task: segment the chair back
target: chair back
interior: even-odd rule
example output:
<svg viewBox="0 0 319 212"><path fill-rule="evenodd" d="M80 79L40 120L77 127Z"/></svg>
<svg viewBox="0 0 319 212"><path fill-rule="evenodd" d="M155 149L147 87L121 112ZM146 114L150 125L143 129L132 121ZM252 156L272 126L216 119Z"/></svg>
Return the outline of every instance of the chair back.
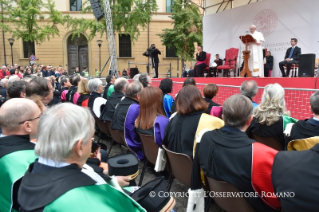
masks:
<svg viewBox="0 0 319 212"><path fill-rule="evenodd" d="M106 121L107 128L108 128L111 135L114 141L118 142L117 143L122 145L126 145L126 144L125 140L123 143L123 140L121 136L121 132L120 134L118 130L113 130L111 127L111 121ZM123 134L123 138L124 137L124 133L122 130Z"/></svg>
<svg viewBox="0 0 319 212"><path fill-rule="evenodd" d="M283 147L279 141L272 137L261 137L253 133L251 135L252 139L253 139L258 142L266 145L270 147L279 151L282 151L283 149Z"/></svg>
<svg viewBox="0 0 319 212"><path fill-rule="evenodd" d="M110 135L110 132L105 122L100 121L99 118L98 118L94 115L95 122L100 130L104 133L108 135Z"/></svg>
<svg viewBox="0 0 319 212"><path fill-rule="evenodd" d="M213 197L214 201L224 210L228 212L254 212L254 210L244 197L238 197L234 196L236 197ZM226 182L222 181L218 181L209 177L206 176L210 191L219 192L229 192L236 193L240 194L238 189L234 186Z"/></svg>
<svg viewBox="0 0 319 212"><path fill-rule="evenodd" d="M143 152L149 162L155 165L158 153L159 147L156 143L154 137L150 135L141 134L139 133L140 138L141 140Z"/></svg>
<svg viewBox="0 0 319 212"><path fill-rule="evenodd" d="M231 66L236 66L237 60L239 49L235 48L231 48L227 50L226 51L225 60L225 64L223 65L227 65L233 67Z"/></svg>
<svg viewBox="0 0 319 212"><path fill-rule="evenodd" d="M178 181L179 181L187 187L190 188L191 182L192 170L193 162L191 158L188 155L180 153L173 152L167 149L165 145L163 145L163 150L164 148L167 154L167 157L169 161L171 172Z"/></svg>
<svg viewBox="0 0 319 212"><path fill-rule="evenodd" d="M208 68L210 65L211 54L206 52L206 58L205 63L207 66Z"/></svg>

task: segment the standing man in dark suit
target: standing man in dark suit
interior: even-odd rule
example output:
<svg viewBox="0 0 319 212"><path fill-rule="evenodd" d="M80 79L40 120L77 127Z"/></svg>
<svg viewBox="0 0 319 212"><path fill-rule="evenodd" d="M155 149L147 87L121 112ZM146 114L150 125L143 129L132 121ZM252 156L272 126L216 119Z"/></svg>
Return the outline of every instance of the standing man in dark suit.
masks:
<svg viewBox="0 0 319 212"><path fill-rule="evenodd" d="M269 51L267 51L265 59L266 59L266 63L264 65L264 77L270 77L269 75L269 71L273 70L273 56L271 56L271 52Z"/></svg>
<svg viewBox="0 0 319 212"><path fill-rule="evenodd" d="M202 47L201 46L197 46L197 50L196 57L197 62L194 69L195 71L195 77L201 77L203 72L204 68L208 67L207 66L205 62L206 58L206 52L202 51Z"/></svg>
<svg viewBox="0 0 319 212"><path fill-rule="evenodd" d="M291 66L293 64L298 64L299 62L299 56L301 53L301 48L300 48L296 46L298 41L296 38L291 38L291 43L292 47L288 48L286 52L285 59L285 60L279 63L279 66L282 73L283 77L288 77L290 72ZM285 75L284 69L284 65L287 65L287 72Z"/></svg>
<svg viewBox="0 0 319 212"><path fill-rule="evenodd" d="M162 54L161 53L155 46L155 44L152 44L151 47L153 50L151 54L152 62L152 66L155 70L154 78L158 78L158 65L159 61L158 54Z"/></svg>

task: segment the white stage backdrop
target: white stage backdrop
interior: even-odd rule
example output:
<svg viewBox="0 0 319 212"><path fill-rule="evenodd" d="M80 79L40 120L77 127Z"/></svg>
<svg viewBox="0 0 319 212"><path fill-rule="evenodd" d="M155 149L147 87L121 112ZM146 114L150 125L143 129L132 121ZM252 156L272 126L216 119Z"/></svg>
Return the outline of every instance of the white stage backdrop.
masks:
<svg viewBox="0 0 319 212"><path fill-rule="evenodd" d="M239 38L240 35L245 35L251 24L257 25L257 31L261 31L265 38L264 47L271 51L274 61L274 66L272 76L281 76L278 63L284 59L285 53L290 46L290 38L298 38L298 45L301 49L302 53L315 53L317 58L319 57L319 0L267 0L255 3L218 13L205 16L203 20L203 43L204 51L212 54L211 64L215 58L215 54L219 53L222 59L225 57L225 51L231 47L245 49Z"/></svg>

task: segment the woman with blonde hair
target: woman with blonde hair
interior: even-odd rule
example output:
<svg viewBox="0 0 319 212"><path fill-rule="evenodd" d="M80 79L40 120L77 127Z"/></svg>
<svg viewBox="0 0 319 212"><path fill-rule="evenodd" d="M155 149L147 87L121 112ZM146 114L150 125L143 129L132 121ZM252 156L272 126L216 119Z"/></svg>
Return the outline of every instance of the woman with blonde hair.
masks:
<svg viewBox="0 0 319 212"><path fill-rule="evenodd" d="M80 95L77 101L77 105L84 107L88 107L88 103L90 95L90 91L88 89L88 79L84 78L79 82L78 89L78 91L77 91Z"/></svg>
<svg viewBox="0 0 319 212"><path fill-rule="evenodd" d="M246 132L249 137L252 137L252 133L260 137L270 137L274 138L281 143L282 147L286 146L285 145L285 139L283 134L285 127L288 123L295 122L296 120L290 117L288 111L286 111L285 102L284 95L285 97L285 92L282 86L276 83L274 84L270 84L265 87L260 105L255 108L253 114L253 120L250 126Z"/></svg>

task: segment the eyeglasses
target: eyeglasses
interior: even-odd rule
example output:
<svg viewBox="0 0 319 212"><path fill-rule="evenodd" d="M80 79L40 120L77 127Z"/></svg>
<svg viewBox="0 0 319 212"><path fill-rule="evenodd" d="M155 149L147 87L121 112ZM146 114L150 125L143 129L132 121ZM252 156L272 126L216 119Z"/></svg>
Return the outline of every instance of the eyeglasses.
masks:
<svg viewBox="0 0 319 212"><path fill-rule="evenodd" d="M42 112L38 117L31 119L29 119L25 121L19 122L18 125L20 125L28 121L33 121L40 118L42 116Z"/></svg>

